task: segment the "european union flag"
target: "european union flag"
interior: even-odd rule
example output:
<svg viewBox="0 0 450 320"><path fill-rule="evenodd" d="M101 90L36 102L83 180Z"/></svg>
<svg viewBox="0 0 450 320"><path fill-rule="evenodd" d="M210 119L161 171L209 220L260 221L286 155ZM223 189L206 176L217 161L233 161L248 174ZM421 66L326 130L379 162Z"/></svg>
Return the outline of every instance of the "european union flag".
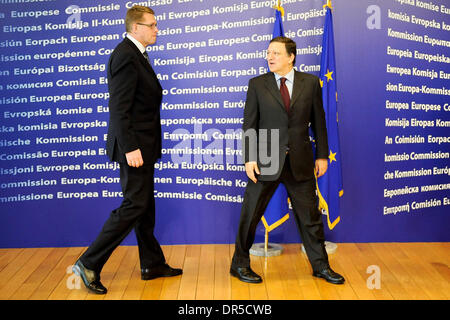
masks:
<svg viewBox="0 0 450 320"><path fill-rule="evenodd" d="M323 102L326 118L326 123L328 135L329 151L329 163L327 173L317 180L317 186L319 198L319 208L323 213L327 215L328 226L331 231L340 221L339 209L339 199L343 194L340 154L338 127L337 96L334 41L331 0L328 0L326 13L323 38L320 75L320 80L322 87Z"/></svg>
<svg viewBox="0 0 450 320"><path fill-rule="evenodd" d="M266 230L266 244L267 242L267 233L271 231L280 225L284 222L289 218L288 195L284 185L280 184L271 199L265 211L262 221ZM280 36L284 36L284 31L282 21L282 12L283 8L278 3L278 7L275 7L275 18L276 18L273 30L273 38Z"/></svg>
<svg viewBox="0 0 450 320"><path fill-rule="evenodd" d="M275 7L275 17L276 19L274 24L273 33L273 38L275 38L279 36L284 36L284 30L282 20L282 16L283 16L282 12L283 8L279 6L277 7Z"/></svg>

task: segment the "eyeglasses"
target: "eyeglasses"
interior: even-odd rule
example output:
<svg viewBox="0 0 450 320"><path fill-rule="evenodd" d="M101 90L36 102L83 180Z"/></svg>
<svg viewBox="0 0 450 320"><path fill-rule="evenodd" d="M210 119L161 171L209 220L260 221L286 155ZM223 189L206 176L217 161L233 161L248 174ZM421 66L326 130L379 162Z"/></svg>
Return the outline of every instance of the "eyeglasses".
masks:
<svg viewBox="0 0 450 320"><path fill-rule="evenodd" d="M136 23L139 25L143 25L148 27L152 29L156 28L157 27L157 23L148 24L140 23Z"/></svg>

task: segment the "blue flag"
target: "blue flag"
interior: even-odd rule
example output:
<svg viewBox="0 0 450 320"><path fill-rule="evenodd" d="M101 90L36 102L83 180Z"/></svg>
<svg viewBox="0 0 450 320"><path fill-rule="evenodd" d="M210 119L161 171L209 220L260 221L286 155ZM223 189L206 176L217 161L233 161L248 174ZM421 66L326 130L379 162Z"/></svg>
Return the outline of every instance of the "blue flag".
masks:
<svg viewBox="0 0 450 320"><path fill-rule="evenodd" d="M265 211L262 221L266 230L266 233L271 231L286 221L289 217L288 195L284 185L280 184L271 199ZM281 11L282 9L279 5L275 11L275 18L276 18L273 31L273 38L280 36L284 36L284 31L282 21L282 15Z"/></svg>
<svg viewBox="0 0 450 320"><path fill-rule="evenodd" d="M320 74L320 79L322 90L323 101L326 118L326 123L328 135L329 153L329 160L328 169L325 175L317 179L317 187L319 199L319 209L326 215L329 229L331 230L340 222L339 207L339 199L343 194L340 154L338 127L337 98L334 40L332 16L331 5L331 1L328 1L325 21L323 38Z"/></svg>
<svg viewBox="0 0 450 320"><path fill-rule="evenodd" d="M276 19L274 24L273 33L273 38L275 38L279 36L284 36L284 30L282 20L282 14L281 9L279 6L275 11L275 17Z"/></svg>

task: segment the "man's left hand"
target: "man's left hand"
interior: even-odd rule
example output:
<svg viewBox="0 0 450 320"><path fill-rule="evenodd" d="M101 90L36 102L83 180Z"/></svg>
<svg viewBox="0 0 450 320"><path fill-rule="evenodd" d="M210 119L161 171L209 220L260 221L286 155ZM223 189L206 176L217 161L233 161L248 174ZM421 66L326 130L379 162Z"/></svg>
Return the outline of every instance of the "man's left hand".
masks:
<svg viewBox="0 0 450 320"><path fill-rule="evenodd" d="M326 173L328 166L328 159L317 159L315 162L315 172L318 178L322 176Z"/></svg>

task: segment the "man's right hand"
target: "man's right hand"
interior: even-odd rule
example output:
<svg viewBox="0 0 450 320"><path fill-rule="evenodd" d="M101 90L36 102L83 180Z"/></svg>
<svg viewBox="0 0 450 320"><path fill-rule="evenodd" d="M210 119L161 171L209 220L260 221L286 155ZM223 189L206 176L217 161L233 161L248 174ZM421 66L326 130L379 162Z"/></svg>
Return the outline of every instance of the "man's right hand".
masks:
<svg viewBox="0 0 450 320"><path fill-rule="evenodd" d="M129 152L125 154L127 161L127 162L130 167L134 167L139 168L137 167L143 166L143 160L142 155L140 149L136 149L136 150Z"/></svg>
<svg viewBox="0 0 450 320"><path fill-rule="evenodd" d="M260 174L259 167L258 169L257 162L253 161L251 162L249 162L245 163L245 167L246 173L250 180L252 180L255 184L257 181L257 180L255 176L255 172L258 174Z"/></svg>

